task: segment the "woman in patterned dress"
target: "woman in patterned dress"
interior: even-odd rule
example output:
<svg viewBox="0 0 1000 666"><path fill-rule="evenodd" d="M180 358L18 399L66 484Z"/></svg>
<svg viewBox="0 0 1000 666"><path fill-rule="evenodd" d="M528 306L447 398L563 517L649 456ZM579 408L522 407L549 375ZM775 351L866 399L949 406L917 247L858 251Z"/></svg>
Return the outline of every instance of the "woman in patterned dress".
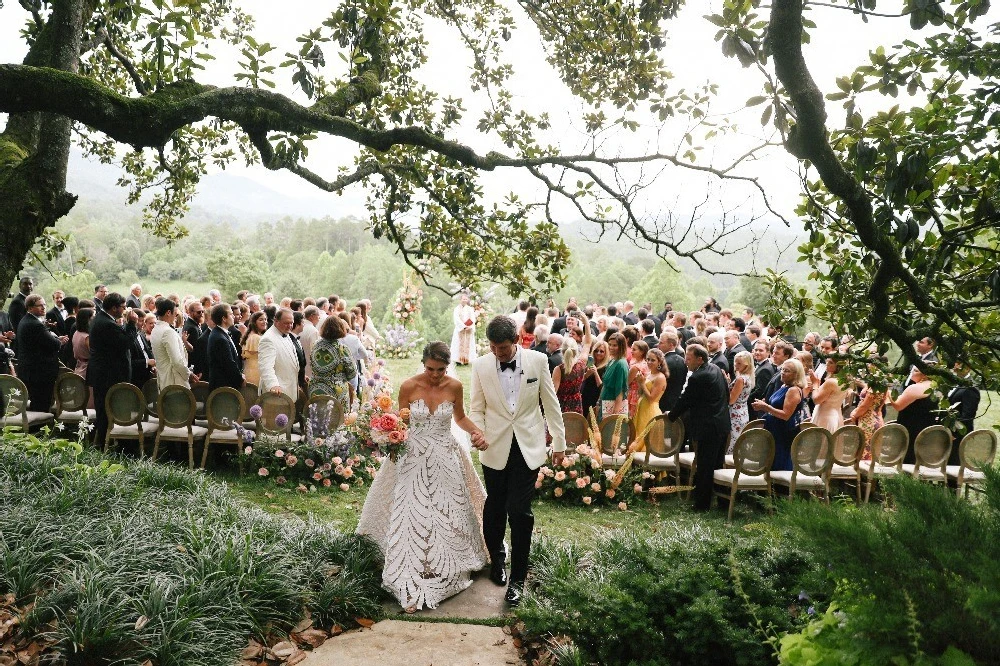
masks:
<svg viewBox="0 0 1000 666"><path fill-rule="evenodd" d="M628 414L634 419L641 394L640 385L644 383L649 374L649 367L645 360L649 347L644 341L638 340L631 344L632 351L628 379Z"/></svg>
<svg viewBox="0 0 1000 666"><path fill-rule="evenodd" d="M749 352L739 352L734 358L734 378L730 386L730 394L729 398L731 425L731 435L726 455L732 455L736 440L749 421L748 397L754 386L754 366L752 357Z"/></svg>
<svg viewBox="0 0 1000 666"><path fill-rule="evenodd" d="M471 584L470 573L484 567L489 561L482 533L482 513L486 491L473 467L471 457L452 435L451 422L469 434L474 448L483 449L486 443L482 433L464 412L462 382L445 374L451 358L449 346L441 341L426 345L423 354L424 372L404 381L399 390L399 410L409 410L409 429L406 449L396 462L386 458L374 479L363 508L357 532L373 537L385 556L382 578L383 586L395 596L404 610L410 614L424 607L435 608L443 600L464 590Z"/></svg>
<svg viewBox="0 0 1000 666"><path fill-rule="evenodd" d="M310 383L310 396L319 395L328 395L339 400L346 411L354 401L354 380L357 374L357 368L350 350L339 341L347 335L347 326L340 317L330 316L325 319L320 329L320 337L313 346L311 356L312 379Z"/></svg>
<svg viewBox="0 0 1000 666"><path fill-rule="evenodd" d="M562 413L571 412L583 414L582 394L581 393L583 381L587 365L587 357L578 353L580 348L572 336L566 336L561 344L562 363L553 370L553 382Z"/></svg>

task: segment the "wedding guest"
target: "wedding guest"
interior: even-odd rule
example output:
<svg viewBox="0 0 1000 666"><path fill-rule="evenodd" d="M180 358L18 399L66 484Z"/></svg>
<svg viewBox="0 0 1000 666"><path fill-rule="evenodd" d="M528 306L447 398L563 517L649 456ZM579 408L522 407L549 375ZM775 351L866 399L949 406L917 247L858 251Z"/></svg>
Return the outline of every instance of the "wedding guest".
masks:
<svg viewBox="0 0 1000 666"><path fill-rule="evenodd" d="M957 418L956 426L953 430L954 436L953 445L948 464L953 465L959 465L959 445L962 438L975 429L974 420L977 414L981 398L980 389L973 385L967 386L958 386L950 390L947 397L950 409L955 410ZM967 379L971 371L969 366L961 362L956 362L953 369L956 375L961 378Z"/></svg>
<svg viewBox="0 0 1000 666"><path fill-rule="evenodd" d="M726 454L732 454L737 439L749 421L748 399L754 386L754 365L752 356L749 352L743 351L737 353L734 359L734 376L729 388L729 395L731 430L731 435Z"/></svg>
<svg viewBox="0 0 1000 666"><path fill-rule="evenodd" d="M60 336L71 336L73 331L68 330L65 323L68 313L64 306L64 292L60 290L55 290L52 295L54 305L46 314L46 321L50 323L51 330Z"/></svg>
<svg viewBox="0 0 1000 666"><path fill-rule="evenodd" d="M369 360L368 354L360 340L352 331L352 327L349 312L341 312L337 315L345 324L346 333L340 341L350 352L351 357L354 361L357 369L357 373L353 382L356 396L360 396L361 390L361 383L366 373L366 367Z"/></svg>
<svg viewBox="0 0 1000 666"><path fill-rule="evenodd" d="M520 345L524 348L529 349L533 348L536 340L535 335L536 323L536 319L538 315L538 309L533 306L527 308L523 322L520 327L519 333Z"/></svg>
<svg viewBox="0 0 1000 666"><path fill-rule="evenodd" d="M469 297L467 293L461 293L460 301L453 311L453 334L451 344L451 357L456 365L467 365L474 361L476 357L475 328L476 324L476 310L471 306Z"/></svg>
<svg viewBox="0 0 1000 666"><path fill-rule="evenodd" d="M258 361L259 345L261 337L267 329L267 315L262 310L251 314L246 332L241 340L242 354L244 361L244 373L246 382L259 387L260 379Z"/></svg>
<svg viewBox="0 0 1000 666"><path fill-rule="evenodd" d="M535 345L530 349L548 355L547 348L548 339L550 334L548 325L538 322L535 326L534 330L535 340Z"/></svg>
<svg viewBox="0 0 1000 666"><path fill-rule="evenodd" d="M299 337L301 345L306 357L306 365L305 369L307 379L311 379L312 375L311 362L311 358L312 348L320 336L319 326L321 310L315 305L307 305L304 310L303 330Z"/></svg>
<svg viewBox="0 0 1000 666"><path fill-rule="evenodd" d="M107 433L108 423L105 400L107 393L114 384L129 381L131 374L131 340L136 337L138 316L136 312L125 308L125 298L117 292L110 292L103 299L102 308L95 313L90 332L90 358L87 381L93 388L96 416L95 441L99 443L103 442ZM123 327L117 321L123 318L126 322Z"/></svg>
<svg viewBox="0 0 1000 666"><path fill-rule="evenodd" d="M673 409L682 392L687 376L687 369L684 359L684 355L679 350L680 338L674 326L665 326L659 338L658 349L664 354L665 362L664 373L667 379L667 387L660 401L660 408L662 413L667 413Z"/></svg>
<svg viewBox="0 0 1000 666"><path fill-rule="evenodd" d="M909 435L910 444L904 459L904 463L911 464L915 463L914 443L918 434L924 429L935 424L937 420L935 412L938 408L938 403L931 396L932 384L927 375L920 368L913 367L908 378L912 381L894 401L890 396L888 403L898 411L897 423L905 427Z"/></svg>
<svg viewBox="0 0 1000 666"><path fill-rule="evenodd" d="M642 435L649 423L662 413L660 407L660 400L666 390L668 380L665 372L667 368L664 354L658 349L653 348L647 352L644 362L648 365L648 377L642 378L639 386L640 396L633 419L635 436L640 442L638 450L644 450L644 443Z"/></svg>
<svg viewBox="0 0 1000 666"><path fill-rule="evenodd" d="M311 365L313 369L313 377L310 383L310 395L328 395L340 401L346 411L353 404L355 393L355 381L358 374L358 367L350 349L341 342L347 334L347 324L339 317L328 317L323 323L320 330L320 337L313 346L312 351Z"/></svg>
<svg viewBox="0 0 1000 666"><path fill-rule="evenodd" d="M561 363L553 371L553 382L562 412L573 412L583 414L582 391L582 386L587 364L587 357L579 353L579 347L574 338L568 336L562 339L561 348Z"/></svg>
<svg viewBox="0 0 1000 666"><path fill-rule="evenodd" d="M644 383L649 373L649 367L645 360L646 355L649 350L645 342L636 339L631 346L632 351L628 377L628 414L634 418L641 393L640 385Z"/></svg>
<svg viewBox="0 0 1000 666"><path fill-rule="evenodd" d="M87 368L90 356L89 337L89 330L91 321L95 311L91 308L82 308L78 310L75 322L76 329L73 334L72 341L73 356L75 361L74 368L74 373L85 379L87 378Z"/></svg>
<svg viewBox="0 0 1000 666"><path fill-rule="evenodd" d="M221 387L228 387L238 390L242 388L245 378L242 372L242 363L235 346L229 333L229 328L232 323L232 310L230 305L220 303L212 307L210 314L211 320L214 325L210 333L206 353L207 357L209 392Z"/></svg>
<svg viewBox="0 0 1000 666"><path fill-rule="evenodd" d="M157 319L150 337L150 343L157 371L157 387L160 392L168 386L177 385L189 388L192 375L187 365L187 358L182 337L173 326L178 306L169 298L161 298L156 301L156 311Z"/></svg>
<svg viewBox="0 0 1000 666"><path fill-rule="evenodd" d="M764 413L765 428L772 434L775 442L775 453L771 469L778 470L792 470L791 447L792 441L797 434L804 418L803 407L805 403L802 390L806 382L804 371L801 362L796 359L788 359L781 364L779 376L782 384L767 400L758 400L753 405L754 410Z"/></svg>
<svg viewBox="0 0 1000 666"><path fill-rule="evenodd" d="M833 433L843 425L843 405L845 393L839 382L839 369L838 360L828 356L825 360L826 373L823 380L813 379L814 387L812 397L816 406L812 416L812 423Z"/></svg>
<svg viewBox="0 0 1000 666"><path fill-rule="evenodd" d="M864 434L865 444L865 449L862 455L862 460L871 460L871 451L870 444L873 433L884 425L883 411L886 395L886 391L875 391L870 385L864 384L860 393L858 405L851 412L848 420L859 426Z"/></svg>
<svg viewBox="0 0 1000 666"><path fill-rule="evenodd" d="M261 337L258 353L258 360L260 375L260 392L283 393L295 402L298 396L299 360L295 344L290 337L294 322L294 314L289 308L279 308L275 315L275 323Z"/></svg>
<svg viewBox="0 0 1000 666"><path fill-rule="evenodd" d="M589 420L591 409L595 409L595 416L600 413L600 397L603 381L603 377L609 361L608 344L602 340L598 340L592 345L591 356L587 361L587 366L583 383L581 389L581 394L583 413Z"/></svg>
<svg viewBox="0 0 1000 666"><path fill-rule="evenodd" d="M601 395L601 418L611 415L628 415L628 401L627 397L629 369L625 356L627 345L625 338L621 333L614 333L608 337L607 343L610 362L608 367L603 376Z"/></svg>
<svg viewBox="0 0 1000 666"><path fill-rule="evenodd" d="M19 376L27 388L30 401L30 409L39 412L49 412L53 403L55 382L59 372L58 353L62 344L68 340L65 336L60 337L50 330L45 321L46 307L44 297L39 294L29 294L24 301L25 313L21 318L17 330L17 355Z"/></svg>
<svg viewBox="0 0 1000 666"><path fill-rule="evenodd" d="M140 284L133 284L130 288L130 292L126 300L126 308L141 309L142 305L142 301L140 299L142 295L142 289Z"/></svg>
<svg viewBox="0 0 1000 666"><path fill-rule="evenodd" d="M131 383L141 389L148 380L152 377L155 370L155 359L152 352L152 347L148 337L155 325L156 318L154 313L146 313L140 309L136 309L138 320L138 331L132 342L131 359Z"/></svg>

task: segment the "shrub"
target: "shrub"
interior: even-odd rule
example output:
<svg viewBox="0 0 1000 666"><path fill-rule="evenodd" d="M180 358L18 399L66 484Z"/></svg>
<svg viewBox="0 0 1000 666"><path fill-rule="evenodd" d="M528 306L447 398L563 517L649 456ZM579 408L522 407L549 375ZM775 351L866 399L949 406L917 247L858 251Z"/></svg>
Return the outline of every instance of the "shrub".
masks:
<svg viewBox="0 0 1000 666"><path fill-rule="evenodd" d="M342 534L321 523L271 516L234 498L225 486L188 471L144 461L127 462L114 474L80 474L67 460L98 467L103 458L90 451L73 458L64 453L32 454L9 443L0 447L0 487L5 488L4 510L0 512L0 595L13 594L19 607L31 607L22 620L22 630L52 645L60 658L70 664L141 663L148 659L160 665L232 665L249 637L261 638L293 628L307 612L327 630L333 624L351 626L356 618L379 615L381 561L376 545L366 538Z"/></svg>
<svg viewBox="0 0 1000 666"><path fill-rule="evenodd" d="M859 509L849 506L833 510L809 504L788 505L783 519L799 530L829 583L837 585L830 607L808 629L782 639L783 664L866 664L913 663L940 658L952 664L969 663L958 656L963 653L980 663L1000 664L1000 514L1000 473L989 469L985 500L976 504L956 498L953 493L905 477L884 482L893 510L871 505Z"/></svg>
<svg viewBox="0 0 1000 666"><path fill-rule="evenodd" d="M651 536L621 530L597 537L588 549L544 541L533 550L537 588L527 596L517 612L529 634L568 635L589 660L605 664L758 664L774 662L774 649L766 638L799 626L797 600L802 576L811 568L807 560L789 539L772 528L749 526L743 530L716 531L704 523L664 529Z"/></svg>

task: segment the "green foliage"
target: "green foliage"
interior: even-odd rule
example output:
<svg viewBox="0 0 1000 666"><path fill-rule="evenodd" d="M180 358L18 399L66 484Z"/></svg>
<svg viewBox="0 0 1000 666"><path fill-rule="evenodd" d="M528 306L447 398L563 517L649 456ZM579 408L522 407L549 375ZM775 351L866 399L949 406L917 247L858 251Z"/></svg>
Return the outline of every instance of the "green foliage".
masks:
<svg viewBox="0 0 1000 666"><path fill-rule="evenodd" d="M380 557L376 545L364 538L342 534L323 524L270 516L235 499L225 486L185 470L143 462L124 462L118 474L60 475L55 472L75 458L54 450L47 455L28 454L20 447L0 445L0 483L4 488L4 511L0 513L0 593L12 592L21 604L34 604L22 621L23 629L55 643L61 657L71 664L144 662L190 666L232 665L249 637L290 629L310 610L327 626L333 622L349 627L357 616L377 617L380 611ZM108 460L87 451L78 460L96 468ZM329 594L337 586L347 597Z"/></svg>
<svg viewBox="0 0 1000 666"><path fill-rule="evenodd" d="M206 269L208 278L216 284L220 286L225 298L234 299L237 292L242 289L246 289L256 293L267 291L271 283L271 273L270 268L259 253L243 249L232 249L225 252L215 253L207 258Z"/></svg>
<svg viewBox="0 0 1000 666"><path fill-rule="evenodd" d="M837 585L832 602L825 613L799 634L791 634L782 640L783 664L813 664L961 663L961 653L980 663L996 663L1000 657L1000 567L1000 476L991 468L984 502L976 503L961 500L939 488L907 478L886 481L886 492L892 497L894 511L875 506L829 508L807 503L789 504L783 511L785 520L799 530L825 577L825 583Z"/></svg>
<svg viewBox="0 0 1000 666"><path fill-rule="evenodd" d="M797 627L795 605L801 578L812 567L795 542L773 529L759 527L738 531L724 527L714 530L702 523L683 528L666 526L652 536L622 530L599 535L583 547L544 541L532 550L538 589L528 596L516 612L530 633L568 635L590 661L605 664L702 664L709 654L713 664L759 664L772 662L772 652L757 626L777 634Z"/></svg>

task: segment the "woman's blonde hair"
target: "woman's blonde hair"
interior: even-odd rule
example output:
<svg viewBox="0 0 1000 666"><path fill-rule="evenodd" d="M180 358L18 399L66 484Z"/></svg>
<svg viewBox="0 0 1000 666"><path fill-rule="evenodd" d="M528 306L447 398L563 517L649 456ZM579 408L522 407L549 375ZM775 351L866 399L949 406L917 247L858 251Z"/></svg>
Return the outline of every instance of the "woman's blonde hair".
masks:
<svg viewBox="0 0 1000 666"><path fill-rule="evenodd" d="M603 364L598 365L595 358L595 367L602 367L607 364L610 360L610 355L607 342L601 340L597 340L593 345L591 349L591 356L593 356L595 351L599 348L603 348L605 355L604 359Z"/></svg>
<svg viewBox="0 0 1000 666"><path fill-rule="evenodd" d="M802 351L795 354L794 358L798 360L802 363L803 367L806 372L814 370L814 365L813 358L811 353L806 351Z"/></svg>
<svg viewBox="0 0 1000 666"><path fill-rule="evenodd" d="M563 338L561 346L563 377L567 376L571 372L575 364L579 349L578 345L574 339L568 335Z"/></svg>
<svg viewBox="0 0 1000 666"><path fill-rule="evenodd" d="M806 384L804 367L800 361L796 359L788 359L780 366L783 368L787 366L793 369L793 380L791 385L804 389Z"/></svg>
<svg viewBox="0 0 1000 666"><path fill-rule="evenodd" d="M748 352L744 351L736 354L734 358L734 370L737 370L736 374L741 374L737 371L742 365L746 370L746 374L749 376L746 382L751 390L754 388L754 370L753 356Z"/></svg>

